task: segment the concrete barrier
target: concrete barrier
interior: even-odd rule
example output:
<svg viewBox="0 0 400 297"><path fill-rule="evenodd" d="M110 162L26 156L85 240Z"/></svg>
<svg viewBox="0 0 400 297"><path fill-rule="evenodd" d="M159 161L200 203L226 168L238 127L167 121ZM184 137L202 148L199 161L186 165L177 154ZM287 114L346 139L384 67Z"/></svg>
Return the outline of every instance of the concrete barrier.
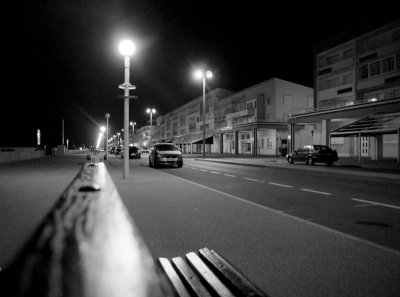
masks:
<svg viewBox="0 0 400 297"><path fill-rule="evenodd" d="M36 150L35 148L31 147L28 147L24 148L1 148L0 151L0 164L5 163L17 161L30 159L42 157L46 155L46 154L45 150Z"/></svg>

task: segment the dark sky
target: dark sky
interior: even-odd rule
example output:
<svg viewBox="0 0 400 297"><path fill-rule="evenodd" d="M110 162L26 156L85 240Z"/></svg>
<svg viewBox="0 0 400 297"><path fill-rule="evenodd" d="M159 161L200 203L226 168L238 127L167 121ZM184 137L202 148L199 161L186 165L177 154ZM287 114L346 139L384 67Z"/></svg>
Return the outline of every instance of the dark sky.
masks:
<svg viewBox="0 0 400 297"><path fill-rule="evenodd" d="M123 99L118 98L124 91L117 88L124 80L123 59L117 50L119 41L125 38L134 39L138 51L132 59L131 70L131 83L138 87L131 95L138 95L138 100L130 101L130 120L136 121L139 128L149 123L149 115L144 112L147 107L157 108L157 114L164 114L202 95L202 83L192 78L193 69L198 65L204 65L214 73L214 79L207 84L211 90L218 87L238 91L271 78L276 77L312 87L314 46L338 34L355 30L366 31L391 22L399 18L397 9L364 5L363 10L359 11L347 2L313 2L308 6L293 5L286 1L272 5L272 1L194 1L150 0L110 1L89 0L71 1L50 0L18 2L9 12L11 21L2 30L6 32L3 41L3 71L1 119L2 134L0 146L36 146L36 129L41 129L43 144L56 145L61 143L61 123L64 118L65 136L70 144L95 143L99 127L105 124L104 113L110 113L110 133L114 133L123 127Z"/></svg>

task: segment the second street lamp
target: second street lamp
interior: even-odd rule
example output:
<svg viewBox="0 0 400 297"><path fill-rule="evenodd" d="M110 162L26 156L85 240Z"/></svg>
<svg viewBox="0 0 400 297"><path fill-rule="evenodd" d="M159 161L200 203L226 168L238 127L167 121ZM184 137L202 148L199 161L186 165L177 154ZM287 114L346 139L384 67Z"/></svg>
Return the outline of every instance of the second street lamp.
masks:
<svg viewBox="0 0 400 297"><path fill-rule="evenodd" d="M150 137L149 140L149 144L151 144L152 134L152 114L156 112L157 111L153 108L147 108L146 112L150 114L150 134L149 132Z"/></svg>
<svg viewBox="0 0 400 297"><path fill-rule="evenodd" d="M202 147L203 159L205 158L205 115L206 109L205 107L206 103L205 96L205 92L206 78L211 78L212 76L212 72L208 70L208 71L197 70L195 73L195 77L198 79L202 79L203 83L203 143Z"/></svg>

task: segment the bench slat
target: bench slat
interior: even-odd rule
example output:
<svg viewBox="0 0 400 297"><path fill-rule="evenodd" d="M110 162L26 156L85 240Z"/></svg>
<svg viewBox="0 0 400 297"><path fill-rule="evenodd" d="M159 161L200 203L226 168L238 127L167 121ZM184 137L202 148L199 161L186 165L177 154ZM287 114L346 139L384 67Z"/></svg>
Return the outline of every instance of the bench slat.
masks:
<svg viewBox="0 0 400 297"><path fill-rule="evenodd" d="M196 253L193 252L186 254L186 258L193 269L195 269L198 273L215 293L219 296L224 297L232 297L234 296L231 292L218 278L206 265L199 257Z"/></svg>
<svg viewBox="0 0 400 297"><path fill-rule="evenodd" d="M199 254L202 259L207 263L224 283L227 284L230 289L241 296L265 297L266 295L253 285L249 280L222 257L214 251L207 248L199 249Z"/></svg>
<svg viewBox="0 0 400 297"><path fill-rule="evenodd" d="M210 293L208 293L207 289L204 287L199 278L193 271L185 261L181 257L177 257L172 259L172 262L179 274L184 280L186 284L191 290L194 295L192 296L205 297L211 297Z"/></svg>
<svg viewBox="0 0 400 297"><path fill-rule="evenodd" d="M175 291L176 294L181 297L189 297L191 296L185 287L177 273L170 262L167 258L159 258L158 261L159 264L166 275L168 280L172 286Z"/></svg>

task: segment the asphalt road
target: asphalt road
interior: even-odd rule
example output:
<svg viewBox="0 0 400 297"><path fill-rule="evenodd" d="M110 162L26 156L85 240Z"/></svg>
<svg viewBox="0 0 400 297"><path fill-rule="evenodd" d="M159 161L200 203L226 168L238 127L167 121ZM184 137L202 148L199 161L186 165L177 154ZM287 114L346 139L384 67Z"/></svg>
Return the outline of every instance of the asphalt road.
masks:
<svg viewBox="0 0 400 297"><path fill-rule="evenodd" d="M390 234L381 237L389 242L366 238L357 228L372 228L394 232L398 226L395 209L384 206L355 206L362 203L351 200L355 193L364 194L375 188L373 179L356 178L358 184L368 184L371 188L361 192L356 190L357 186L346 176L337 182L341 186L323 182L327 178L308 172L301 174L301 170L283 170L211 163L186 159L183 169L149 169L145 154L141 160L130 160L130 177L122 180L122 159L113 157L107 161L107 167L125 204L154 258L180 256L207 246L223 255L253 281L271 296L400 296L400 253L396 246L396 240L389 240ZM25 161L0 167L0 192L1 196L0 223L0 267L4 267L23 245L65 188L78 172L85 160L78 156L51 156L35 160ZM344 218L351 220L350 205L357 220L373 220L370 212L375 210L377 216L393 227L387 227L353 223L358 234L351 234L346 228L350 223L344 222L345 229L339 230L341 219L337 217L333 227L326 224L337 216L328 213L348 211ZM385 185L379 191L398 191L398 186L390 181L381 181ZM382 194L382 202L393 205L397 202ZM319 183L306 183L320 176ZM363 200L372 197L362 196Z"/></svg>
<svg viewBox="0 0 400 297"><path fill-rule="evenodd" d="M336 230L400 251L400 184L398 180L359 175L347 175L342 172L328 171L324 166L324 172L317 169L313 171L303 164L294 170L290 168L264 167L264 168L187 159L182 170L161 169L165 172L235 196ZM299 170L303 167L308 170Z"/></svg>

